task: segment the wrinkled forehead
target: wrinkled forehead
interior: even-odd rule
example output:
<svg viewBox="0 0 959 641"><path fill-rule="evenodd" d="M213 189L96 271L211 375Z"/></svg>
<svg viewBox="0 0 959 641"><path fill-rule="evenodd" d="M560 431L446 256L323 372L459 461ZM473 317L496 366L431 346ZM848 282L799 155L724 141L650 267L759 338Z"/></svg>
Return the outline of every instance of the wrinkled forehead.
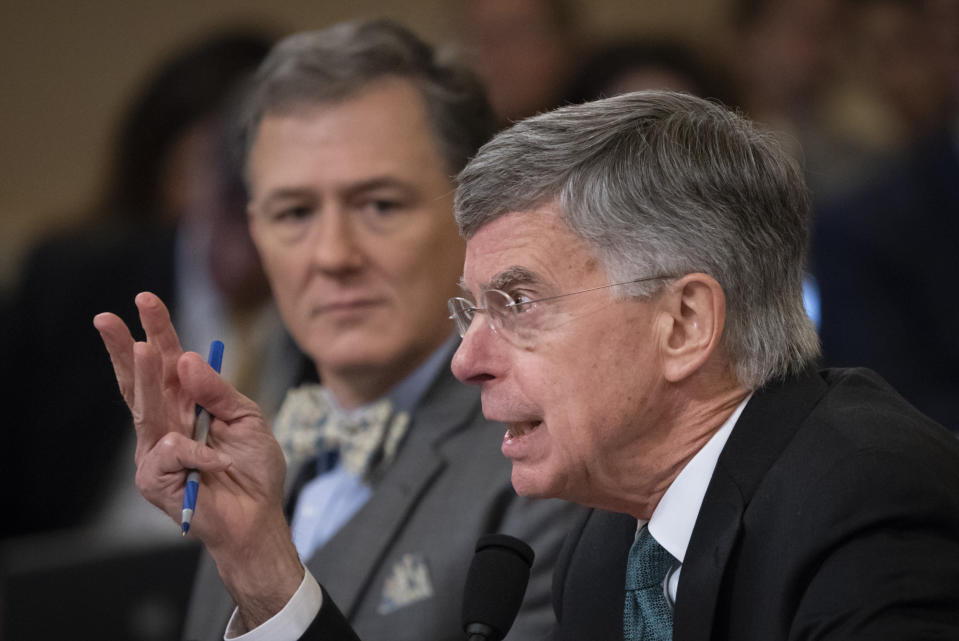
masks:
<svg viewBox="0 0 959 641"><path fill-rule="evenodd" d="M597 270L600 262L594 249L584 240L572 232L552 206L547 206L529 211L511 212L498 217L479 227L468 239L462 284L466 290L475 294L488 289L505 289L509 286L526 285L547 288L559 288L571 280Z"/></svg>

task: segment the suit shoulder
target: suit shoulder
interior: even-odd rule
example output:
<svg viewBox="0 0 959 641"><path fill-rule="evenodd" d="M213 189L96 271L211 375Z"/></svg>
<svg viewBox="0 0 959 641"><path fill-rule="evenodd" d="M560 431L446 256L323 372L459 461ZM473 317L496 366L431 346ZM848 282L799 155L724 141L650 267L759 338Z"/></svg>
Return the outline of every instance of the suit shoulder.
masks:
<svg viewBox="0 0 959 641"><path fill-rule="evenodd" d="M857 448L893 448L902 453L931 450L959 457L959 443L947 429L922 413L907 401L877 373L865 368L825 369L821 374L828 388L807 421L826 434Z"/></svg>

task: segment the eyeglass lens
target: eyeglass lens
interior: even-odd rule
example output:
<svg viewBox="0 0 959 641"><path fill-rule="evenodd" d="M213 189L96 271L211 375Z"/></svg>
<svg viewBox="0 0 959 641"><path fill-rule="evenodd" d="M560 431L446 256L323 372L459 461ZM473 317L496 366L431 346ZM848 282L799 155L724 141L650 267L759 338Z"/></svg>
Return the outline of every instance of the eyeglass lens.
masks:
<svg viewBox="0 0 959 641"><path fill-rule="evenodd" d="M448 305L452 318L455 322L457 330L461 337L465 335L469 328L477 311L487 313L489 326L496 332L508 339L526 341L533 328L524 328L518 320L519 316L524 313L515 305L515 301L507 294L499 290L486 290L481 297L481 307L474 306L469 300L459 297L453 298L448 301Z"/></svg>

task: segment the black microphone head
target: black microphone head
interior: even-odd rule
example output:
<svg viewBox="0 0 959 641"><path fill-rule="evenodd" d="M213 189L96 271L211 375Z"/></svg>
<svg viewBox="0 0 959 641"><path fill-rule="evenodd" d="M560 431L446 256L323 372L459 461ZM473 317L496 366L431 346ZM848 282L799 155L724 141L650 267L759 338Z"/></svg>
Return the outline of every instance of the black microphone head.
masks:
<svg viewBox="0 0 959 641"><path fill-rule="evenodd" d="M469 634L479 634L490 641L498 641L504 638L519 611L527 585L534 556L533 550L524 542L514 537L502 534L489 534L480 538L477 543L474 557L468 572L464 593L462 619L464 629Z"/></svg>

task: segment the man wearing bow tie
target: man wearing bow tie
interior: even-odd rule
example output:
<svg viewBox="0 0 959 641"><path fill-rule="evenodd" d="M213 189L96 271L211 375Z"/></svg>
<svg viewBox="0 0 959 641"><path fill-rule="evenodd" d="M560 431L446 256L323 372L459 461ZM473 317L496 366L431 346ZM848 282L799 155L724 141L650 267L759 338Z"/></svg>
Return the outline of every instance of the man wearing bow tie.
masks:
<svg viewBox="0 0 959 641"><path fill-rule="evenodd" d="M304 386L289 393L273 430L280 445L251 461L251 451L232 448L217 430L251 430L258 441L270 436L255 404L224 387L203 404L215 417L208 445L223 459L204 471L191 533L203 540L209 554L198 575L186 630L187 639L221 639L235 602L244 606L231 617L228 638L258 626L251 638L279 638L278 624L297 637L314 615L275 618L272 605L248 599L284 566L303 579L280 587L287 594L320 588L297 566L302 560L366 641L438 640L462 638L459 617L462 589L476 539L486 532L506 532L527 540L537 553L531 584L510 639L540 638L552 623L549 590L553 562L574 510L568 503L519 499L510 486L509 463L498 451L503 432L482 418L478 391L454 380L449 364L458 342L445 303L457 293L465 247L452 215L454 176L492 132L493 118L478 82L465 68L438 60L431 49L404 29L387 22L359 22L292 36L276 46L255 77L240 113L252 232L284 321L301 348L314 360L322 385ZM187 457L173 451L200 451L188 440L189 412L163 418L173 407L188 408L196 399L187 391L193 378L159 298L143 293L136 299L148 341L136 344L117 317L101 314L96 322L114 362L120 387L137 421L139 486L146 496L177 519ZM295 546L267 535L284 515L279 509L259 510L264 495L285 508ZM285 486L277 484L278 467L287 467ZM162 490L148 479L168 479ZM227 345L226 358L243 347ZM150 386L163 380L164 394Z"/></svg>

